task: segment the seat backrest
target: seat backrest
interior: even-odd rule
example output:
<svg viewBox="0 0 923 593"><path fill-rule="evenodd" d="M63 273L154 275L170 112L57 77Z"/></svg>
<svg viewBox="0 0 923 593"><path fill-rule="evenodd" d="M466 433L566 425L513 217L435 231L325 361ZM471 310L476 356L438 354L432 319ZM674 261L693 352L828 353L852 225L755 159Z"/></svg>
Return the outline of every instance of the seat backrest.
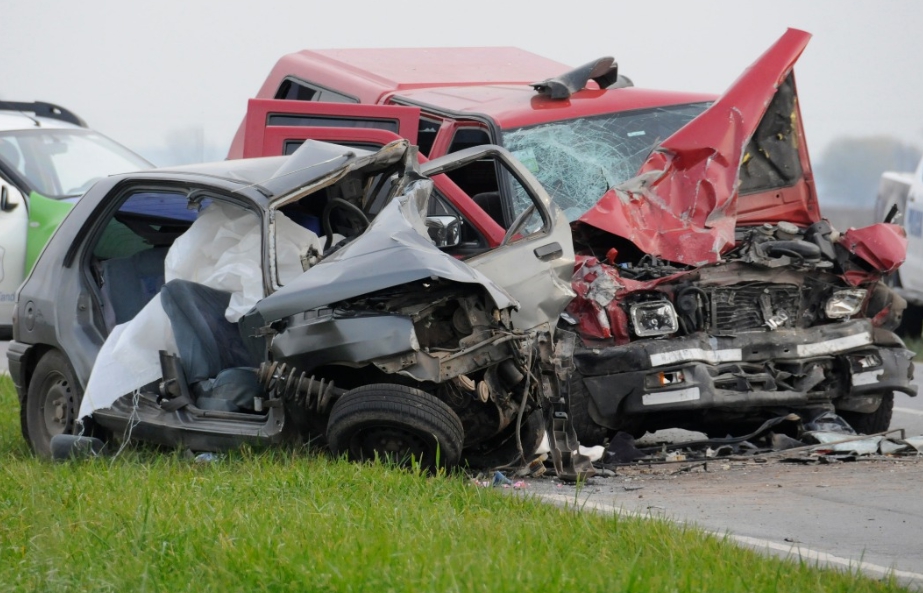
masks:
<svg viewBox="0 0 923 593"><path fill-rule="evenodd" d="M492 191L490 192L483 192L472 196L472 200L496 222L502 227L507 228L504 219L500 192Z"/></svg>
<svg viewBox="0 0 923 593"><path fill-rule="evenodd" d="M151 249L144 250L127 257L109 259L102 262L101 266L103 282L102 291L107 325L111 328L134 318L140 311L160 290L164 283L164 261L168 251L168 247L155 247Z"/></svg>

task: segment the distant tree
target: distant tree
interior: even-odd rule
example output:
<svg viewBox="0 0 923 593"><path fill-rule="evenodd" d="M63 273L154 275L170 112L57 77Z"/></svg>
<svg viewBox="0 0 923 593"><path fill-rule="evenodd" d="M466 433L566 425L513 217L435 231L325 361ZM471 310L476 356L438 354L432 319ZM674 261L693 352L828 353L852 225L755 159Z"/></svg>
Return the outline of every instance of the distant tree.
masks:
<svg viewBox="0 0 923 593"><path fill-rule="evenodd" d="M873 207L881 173L888 171L913 171L922 155L919 148L889 136L860 137L844 137L835 139L821 154L814 167L820 201L824 204L861 208Z"/></svg>

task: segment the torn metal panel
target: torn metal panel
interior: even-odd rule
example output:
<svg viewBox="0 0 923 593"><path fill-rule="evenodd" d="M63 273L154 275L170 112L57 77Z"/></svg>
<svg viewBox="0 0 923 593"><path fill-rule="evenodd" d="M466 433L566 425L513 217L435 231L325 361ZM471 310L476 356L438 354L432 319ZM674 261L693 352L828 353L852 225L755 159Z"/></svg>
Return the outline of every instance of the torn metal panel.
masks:
<svg viewBox="0 0 923 593"><path fill-rule="evenodd" d="M881 274L887 274L896 270L905 261L907 250L907 240L904 228L897 225L885 223L879 223L858 229L851 228L842 234L839 243L851 253L862 259ZM846 279L855 285L868 279L869 274L856 271L851 271L846 274Z"/></svg>
<svg viewBox="0 0 923 593"><path fill-rule="evenodd" d="M790 29L742 75L714 105L664 141L648 158L636 177L608 191L597 204L580 217L580 222L629 240L643 251L671 261L694 265L717 262L723 253L735 244L734 232L737 220L739 172L748 143L756 131L778 88L788 76L810 37L806 32ZM800 218L819 219L815 211Z"/></svg>

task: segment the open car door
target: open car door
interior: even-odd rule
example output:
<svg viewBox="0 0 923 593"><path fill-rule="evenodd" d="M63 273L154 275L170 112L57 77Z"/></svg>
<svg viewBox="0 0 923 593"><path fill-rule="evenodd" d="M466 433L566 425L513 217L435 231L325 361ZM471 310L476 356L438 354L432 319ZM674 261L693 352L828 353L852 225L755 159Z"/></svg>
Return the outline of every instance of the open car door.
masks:
<svg viewBox="0 0 923 593"><path fill-rule="evenodd" d="M274 156L291 154L307 139L331 142L374 151L394 140L405 138L415 145L421 109L413 107L310 102L285 100L251 99L248 104L245 128L243 158Z"/></svg>

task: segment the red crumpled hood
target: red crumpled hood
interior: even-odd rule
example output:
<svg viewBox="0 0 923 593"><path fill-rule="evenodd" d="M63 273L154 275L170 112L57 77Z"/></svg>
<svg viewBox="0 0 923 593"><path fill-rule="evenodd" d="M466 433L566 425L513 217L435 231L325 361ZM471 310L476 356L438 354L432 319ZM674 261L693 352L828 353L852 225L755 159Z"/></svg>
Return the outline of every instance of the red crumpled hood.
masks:
<svg viewBox="0 0 923 593"><path fill-rule="evenodd" d="M581 216L579 222L627 239L644 251L670 261L694 265L718 262L722 252L734 245L734 234L737 218L737 189L740 164L748 141L755 132L777 89L792 69L810 38L810 33L790 29L752 65L741 76L715 104L668 138L649 156L636 177L607 192L596 205Z"/></svg>

